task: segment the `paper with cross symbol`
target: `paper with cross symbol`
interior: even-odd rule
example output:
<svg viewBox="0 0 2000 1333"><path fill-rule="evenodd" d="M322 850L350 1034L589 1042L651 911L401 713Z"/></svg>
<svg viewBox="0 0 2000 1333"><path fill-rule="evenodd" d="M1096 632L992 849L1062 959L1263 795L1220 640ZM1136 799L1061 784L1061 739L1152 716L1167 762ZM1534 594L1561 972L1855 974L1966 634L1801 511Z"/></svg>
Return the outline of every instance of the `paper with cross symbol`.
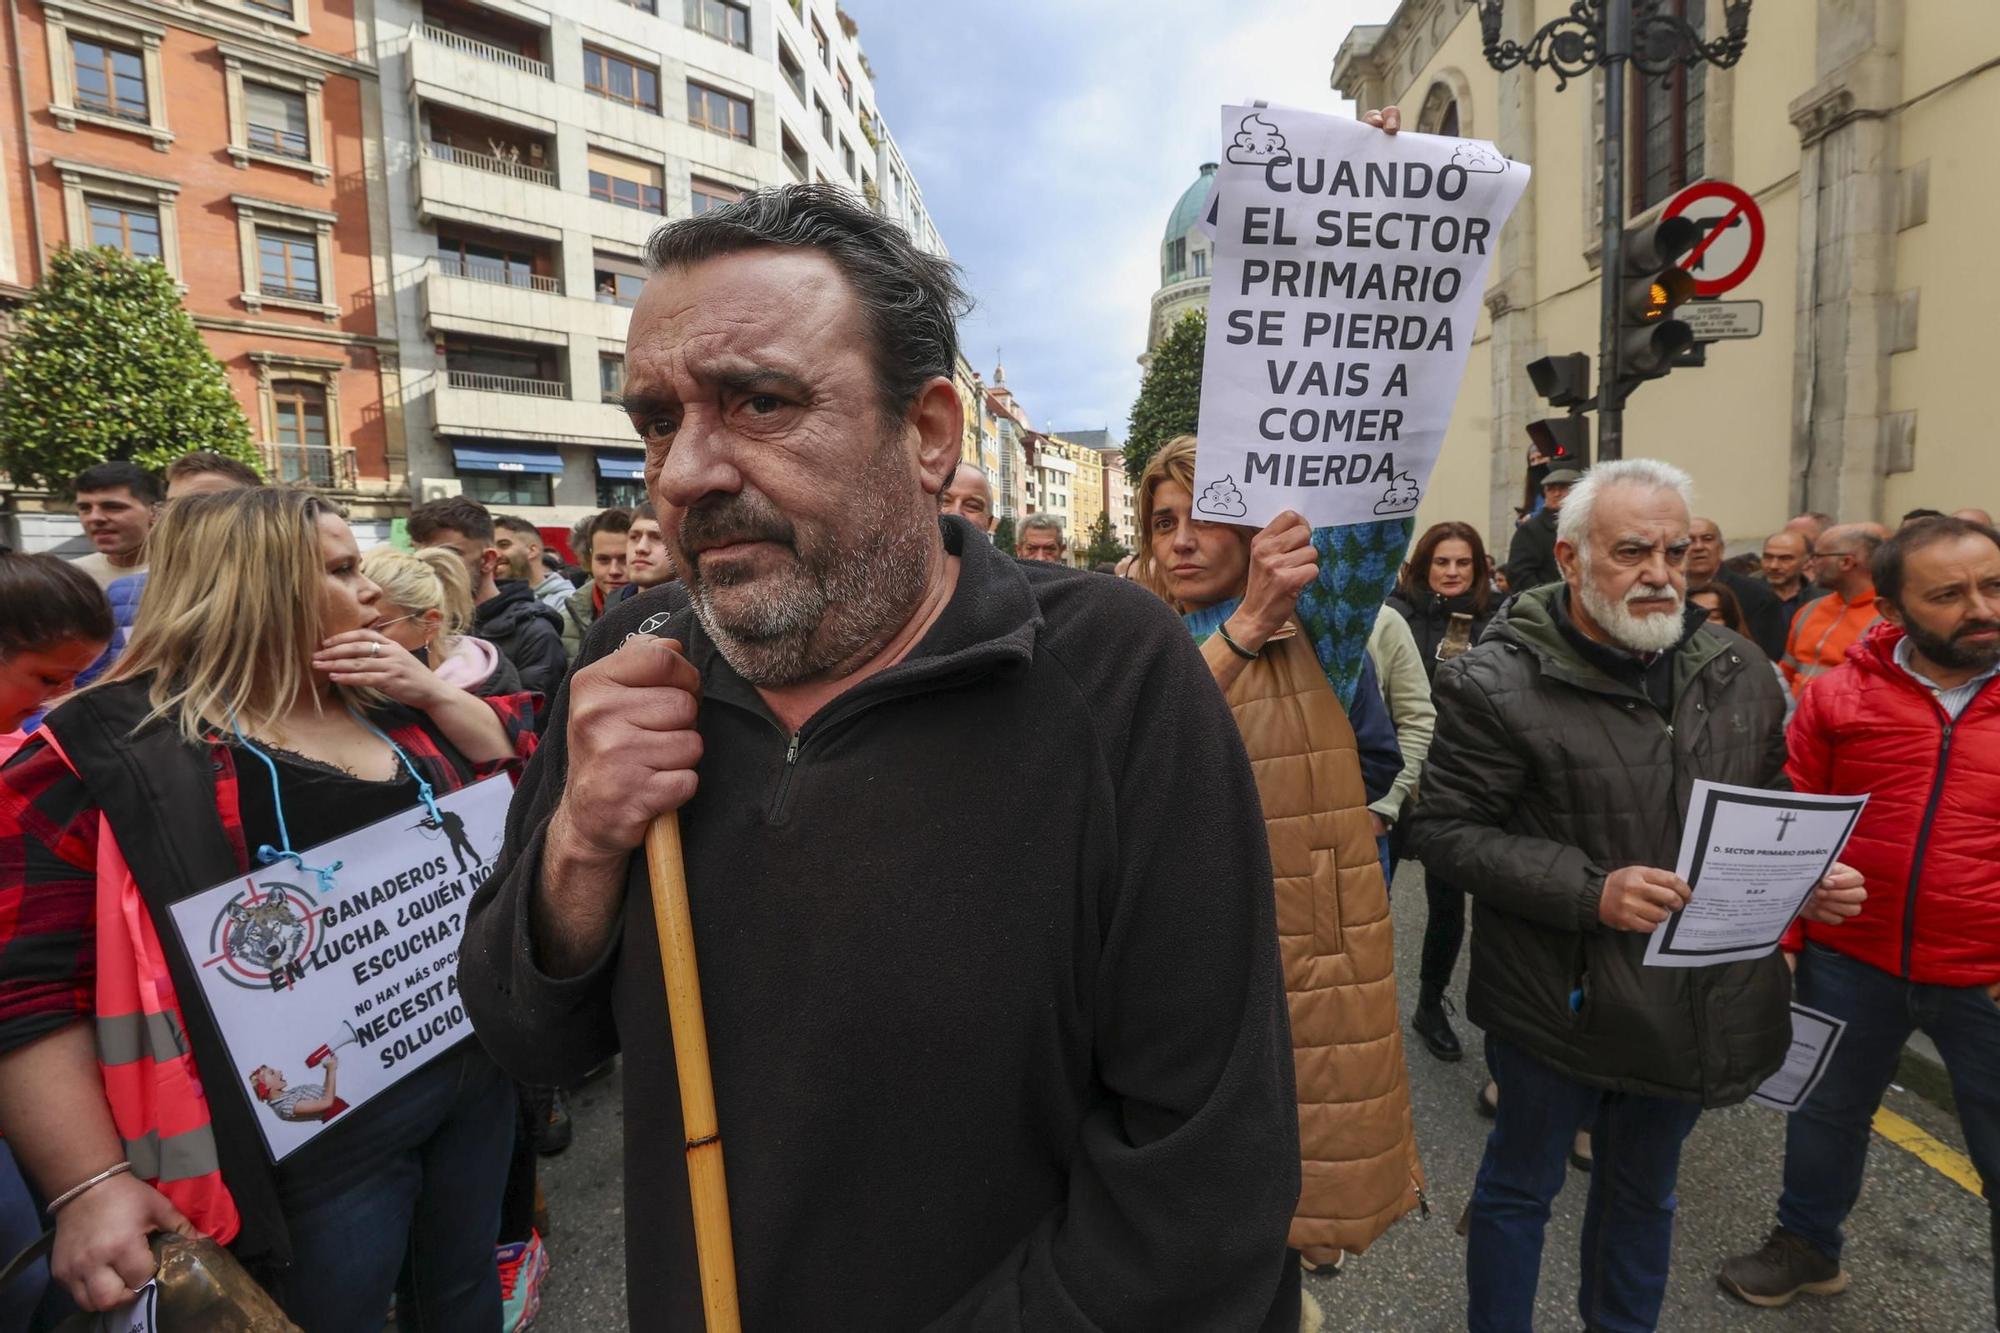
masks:
<svg viewBox="0 0 2000 1333"><path fill-rule="evenodd" d="M1687 904L1651 933L1644 961L1655 966L1696 967L1761 958L1774 949L1842 851L1868 799L1867 794L1823 796L1733 786L1701 780L1695 783L1690 800L1676 872L1694 890Z"/></svg>

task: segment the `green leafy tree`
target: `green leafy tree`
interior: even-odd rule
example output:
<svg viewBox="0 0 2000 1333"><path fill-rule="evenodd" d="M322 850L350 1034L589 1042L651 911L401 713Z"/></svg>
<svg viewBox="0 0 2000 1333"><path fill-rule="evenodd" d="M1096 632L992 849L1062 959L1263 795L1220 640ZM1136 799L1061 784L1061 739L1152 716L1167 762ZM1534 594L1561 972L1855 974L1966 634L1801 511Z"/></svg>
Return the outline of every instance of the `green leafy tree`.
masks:
<svg viewBox="0 0 2000 1333"><path fill-rule="evenodd" d="M207 348L163 265L101 248L60 250L52 256L45 276L19 314L14 338L0 370L0 460L17 484L59 487L89 465L108 460L127 460L155 470L189 450L209 449L258 466L247 421L229 387L223 366Z"/></svg>
<svg viewBox="0 0 2000 1333"><path fill-rule="evenodd" d="M1004 515L996 526L993 536L994 545L1002 553L1011 556L1016 554L1016 529L1015 518Z"/></svg>
<svg viewBox="0 0 2000 1333"><path fill-rule="evenodd" d="M1107 511L1102 510L1090 527L1083 563L1086 568L1091 568L1103 563L1114 563L1131 552L1116 537Z"/></svg>
<svg viewBox="0 0 2000 1333"><path fill-rule="evenodd" d="M1154 353L1131 412L1124 453L1128 476L1136 482L1157 449L1176 436L1197 432L1206 334L1206 312L1198 309L1183 316L1168 333Z"/></svg>

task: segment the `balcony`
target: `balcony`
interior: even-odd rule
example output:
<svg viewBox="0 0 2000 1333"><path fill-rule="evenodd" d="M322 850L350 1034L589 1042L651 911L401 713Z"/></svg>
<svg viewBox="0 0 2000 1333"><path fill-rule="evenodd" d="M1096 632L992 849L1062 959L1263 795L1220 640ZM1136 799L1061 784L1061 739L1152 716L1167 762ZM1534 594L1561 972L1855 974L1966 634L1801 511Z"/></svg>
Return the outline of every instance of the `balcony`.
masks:
<svg viewBox="0 0 2000 1333"><path fill-rule="evenodd" d="M518 265L475 257L433 256L432 261L433 270L443 276L558 295L561 291L561 283L557 277L522 272Z"/></svg>
<svg viewBox="0 0 2000 1333"><path fill-rule="evenodd" d="M567 443L633 448L637 443L628 417L615 405L599 401L582 401L569 397L567 386L555 385L553 394L541 380L510 381L535 387L533 393L524 394L506 386L512 377L448 370L438 382L432 399L437 432L483 439Z"/></svg>
<svg viewBox="0 0 2000 1333"><path fill-rule="evenodd" d="M436 160L529 183L554 187L556 174L551 170L522 163L511 154L504 156L485 154L426 139L421 145L423 156Z"/></svg>
<svg viewBox="0 0 2000 1333"><path fill-rule="evenodd" d="M333 490L353 489L358 473L354 448L347 446L264 441L259 446L266 476L285 483L295 483Z"/></svg>
<svg viewBox="0 0 2000 1333"><path fill-rule="evenodd" d="M536 378L528 378L455 369L447 369L448 387L487 393L495 393L544 398L568 398L568 386L566 382Z"/></svg>
<svg viewBox="0 0 2000 1333"><path fill-rule="evenodd" d="M513 51L426 23L418 29L424 39L465 55L505 66L545 79L552 79L551 67L548 63Z"/></svg>

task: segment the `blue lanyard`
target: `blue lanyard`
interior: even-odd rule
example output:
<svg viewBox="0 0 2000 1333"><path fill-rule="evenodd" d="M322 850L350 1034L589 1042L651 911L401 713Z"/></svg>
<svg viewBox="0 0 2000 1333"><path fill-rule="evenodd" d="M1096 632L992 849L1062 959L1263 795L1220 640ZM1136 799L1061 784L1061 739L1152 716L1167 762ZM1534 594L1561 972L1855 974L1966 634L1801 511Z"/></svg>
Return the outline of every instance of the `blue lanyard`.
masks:
<svg viewBox="0 0 2000 1333"><path fill-rule="evenodd" d="M326 867L309 867L292 847L284 812L277 766L269 755L248 738L232 714L231 724L240 745L262 761L270 776L274 812L282 846L275 849L268 844L259 845L256 854L259 863L266 866L287 860L302 872L315 875L322 895L332 891L335 873L343 867L343 862L337 861ZM434 797L434 789L417 769L405 751L382 730L350 708L350 715L388 746L417 785L418 797L433 825L442 824L442 816Z"/></svg>

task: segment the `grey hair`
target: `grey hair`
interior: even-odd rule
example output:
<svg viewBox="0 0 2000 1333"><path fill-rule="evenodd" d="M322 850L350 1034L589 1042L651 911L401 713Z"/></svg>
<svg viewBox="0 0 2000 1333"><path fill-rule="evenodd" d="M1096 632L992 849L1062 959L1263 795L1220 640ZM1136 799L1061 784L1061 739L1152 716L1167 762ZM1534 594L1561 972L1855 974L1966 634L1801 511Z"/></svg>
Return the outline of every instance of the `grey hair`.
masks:
<svg viewBox="0 0 2000 1333"><path fill-rule="evenodd" d="M842 273L861 308L876 367L880 401L887 417L900 417L932 378L952 378L958 356L957 321L972 305L960 282L955 263L920 250L900 225L865 208L841 187L801 184L753 191L738 201L657 227L643 251L649 271L684 269L713 258L758 248L812 249L824 253Z"/></svg>
<svg viewBox="0 0 2000 1333"><path fill-rule="evenodd" d="M1060 517L1045 511L1025 515L1017 523L1017 537L1035 530L1047 530L1055 532L1059 538L1067 540Z"/></svg>
<svg viewBox="0 0 2000 1333"><path fill-rule="evenodd" d="M1674 491L1692 509L1694 496L1693 483L1689 474L1674 465L1658 460L1640 458L1604 462L1592 467L1569 492L1558 514L1557 537L1580 551L1587 550L1596 501L1603 492L1614 487L1625 486Z"/></svg>

